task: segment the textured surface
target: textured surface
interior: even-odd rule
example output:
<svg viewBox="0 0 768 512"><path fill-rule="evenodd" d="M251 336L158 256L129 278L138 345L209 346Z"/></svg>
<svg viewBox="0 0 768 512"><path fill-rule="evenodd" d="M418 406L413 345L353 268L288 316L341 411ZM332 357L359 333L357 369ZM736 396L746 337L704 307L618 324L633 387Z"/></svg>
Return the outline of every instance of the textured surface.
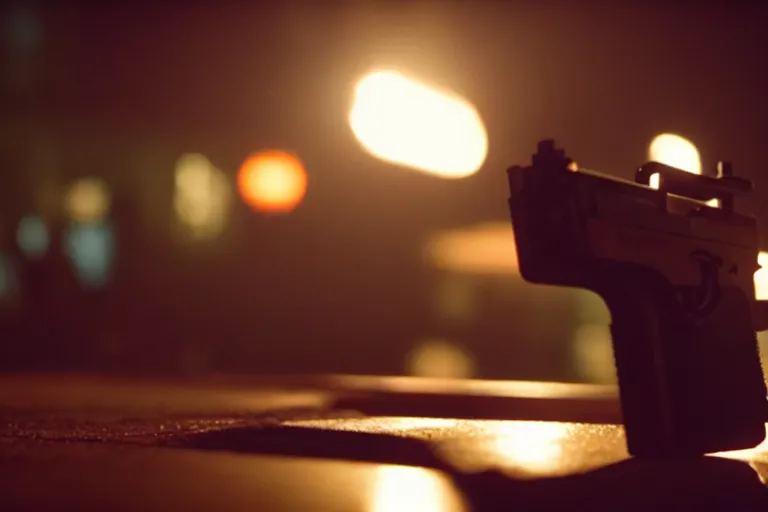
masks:
<svg viewBox="0 0 768 512"><path fill-rule="evenodd" d="M616 413L615 394L605 388L527 383L456 383L403 379L338 377L304 380L174 382L62 377L7 377L0 380L0 499L3 509L146 509L381 510L462 510L465 506L459 491L481 509L501 500L528 506L582 505L592 507L645 507L661 503L722 505L727 508L756 507L767 491L761 480L768 478L768 451L764 447L725 455L690 461L628 461L621 426L593 421ZM530 421L555 416L559 409L567 419L582 418L584 422ZM366 417L360 410L387 410L394 416ZM411 417L421 401L433 417ZM485 407L489 417L506 417L509 421L466 419L481 416Z"/></svg>

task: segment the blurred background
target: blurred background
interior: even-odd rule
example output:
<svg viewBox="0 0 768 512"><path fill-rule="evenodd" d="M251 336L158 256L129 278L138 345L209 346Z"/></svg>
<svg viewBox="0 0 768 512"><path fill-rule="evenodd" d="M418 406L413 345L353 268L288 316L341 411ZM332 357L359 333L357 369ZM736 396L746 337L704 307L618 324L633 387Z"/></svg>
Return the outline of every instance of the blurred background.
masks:
<svg viewBox="0 0 768 512"><path fill-rule="evenodd" d="M768 179L764 167L768 131L767 9L757 2L699 6L612 6L607 3L460 1L291 1L257 7L236 4L48 6L19 0L1 8L2 56L0 67L0 367L5 371L89 371L157 374L326 372L599 382L614 382L607 312L601 300L587 291L529 285L519 278L507 203L506 167L527 163L539 139L553 137L583 166L629 179L637 166L652 158L693 172L714 173L716 160L732 160L737 173L755 181L757 193L741 203L741 210L768 220ZM768 275L757 274L758 293L768 300Z"/></svg>

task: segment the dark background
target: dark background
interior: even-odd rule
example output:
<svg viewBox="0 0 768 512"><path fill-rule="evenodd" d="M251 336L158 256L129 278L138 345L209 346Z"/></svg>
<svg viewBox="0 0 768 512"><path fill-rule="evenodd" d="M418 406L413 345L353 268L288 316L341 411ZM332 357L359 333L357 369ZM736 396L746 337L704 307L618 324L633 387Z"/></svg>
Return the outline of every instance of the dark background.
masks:
<svg viewBox="0 0 768 512"><path fill-rule="evenodd" d="M407 353L423 339L445 337L475 360L475 377L586 380L593 377L577 369L571 336L578 323L577 305L585 293L535 289L511 273L461 277L473 306L460 322L436 314L435 298L450 277L423 258L424 242L438 231L507 221L505 167L527 162L539 138L555 137L583 166L626 178L647 158L648 143L660 132L678 133L697 144L707 173L721 159L733 161L737 173L756 181L757 194L741 203L743 210L768 219L768 178L764 170L768 129L767 8L760 2L684 6L612 5L607 2L475 2L283 2L276 6L247 7L245 2L101 5L94 2L51 7L19 1L0 9L3 42L0 87L0 254L14 283L0 299L0 365L7 370L88 370L117 372L336 372L393 374L409 372ZM488 158L478 173L462 180L445 180L380 162L363 151L348 126L347 115L354 83L369 70L394 67L411 77L452 90L476 105L490 138ZM278 147L298 154L308 173L308 190L303 202L288 215L262 215L235 196L232 216L218 239L196 242L174 235L173 194L175 161L184 153L202 153L231 179L251 152ZM68 224L58 201L68 185L83 176L101 176L110 186L115 247L112 272L105 286L92 290L79 284L56 241ZM42 263L30 263L16 246L17 222L26 215L42 215L51 234L51 248Z"/></svg>

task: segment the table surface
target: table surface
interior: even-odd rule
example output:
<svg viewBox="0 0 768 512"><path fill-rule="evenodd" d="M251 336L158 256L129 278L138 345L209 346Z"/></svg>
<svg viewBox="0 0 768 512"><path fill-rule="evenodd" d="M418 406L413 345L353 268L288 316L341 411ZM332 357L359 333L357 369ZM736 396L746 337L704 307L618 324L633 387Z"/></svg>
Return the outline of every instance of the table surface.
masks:
<svg viewBox="0 0 768 512"><path fill-rule="evenodd" d="M616 393L613 387L552 383L425 380L399 377L329 376L306 377L214 378L179 380L71 375L13 375L0 378L0 510L296 510L455 511L520 506L526 509L646 509L660 504L757 511L768 504L768 443L754 449L689 460L655 462L628 459Z"/></svg>

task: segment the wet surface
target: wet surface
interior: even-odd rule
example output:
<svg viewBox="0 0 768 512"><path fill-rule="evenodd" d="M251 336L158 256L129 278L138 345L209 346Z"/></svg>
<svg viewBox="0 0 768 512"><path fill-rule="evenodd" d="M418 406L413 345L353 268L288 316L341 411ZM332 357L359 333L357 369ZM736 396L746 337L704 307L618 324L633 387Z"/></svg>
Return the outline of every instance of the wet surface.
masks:
<svg viewBox="0 0 768 512"><path fill-rule="evenodd" d="M320 378L313 389L311 382L189 382L141 381L62 376L0 378L0 503L3 509L76 508L128 510L143 502L149 510L182 507L186 509L343 510L463 510L459 492L479 509L494 508L487 496L532 507L581 501L591 507L643 507L673 503L686 507L699 502L738 510L760 505L768 490L768 451L766 447L685 461L628 461L622 426L596 421L617 406L610 390L591 387L523 383L461 384L412 380L377 378ZM525 420L472 420L493 403L467 406L474 394L504 401L489 417L519 417ZM587 422L545 421L558 410ZM421 399L425 410L445 417L411 417ZM370 417L362 411L377 408L394 412L394 416ZM204 494L197 486L212 485L213 494Z"/></svg>

